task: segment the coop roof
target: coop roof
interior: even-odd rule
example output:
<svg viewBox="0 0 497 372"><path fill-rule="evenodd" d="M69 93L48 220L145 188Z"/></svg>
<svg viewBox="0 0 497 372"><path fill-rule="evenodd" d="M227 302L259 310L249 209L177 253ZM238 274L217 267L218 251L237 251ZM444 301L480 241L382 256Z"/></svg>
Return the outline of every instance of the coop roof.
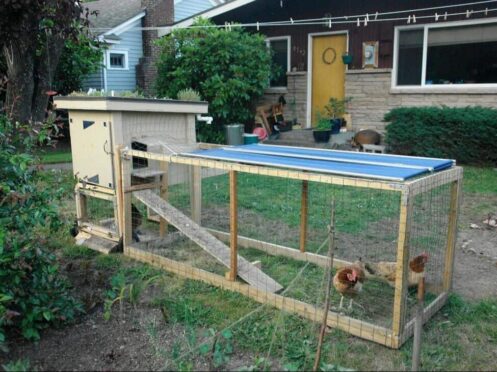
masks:
<svg viewBox="0 0 497 372"><path fill-rule="evenodd" d="M235 146L190 152L182 155L239 163L260 165L297 170L356 177L396 181L403 181L427 173L440 171L455 166L454 160L432 158L403 156L384 154L377 154L330 150L269 145L253 144L254 145Z"/></svg>

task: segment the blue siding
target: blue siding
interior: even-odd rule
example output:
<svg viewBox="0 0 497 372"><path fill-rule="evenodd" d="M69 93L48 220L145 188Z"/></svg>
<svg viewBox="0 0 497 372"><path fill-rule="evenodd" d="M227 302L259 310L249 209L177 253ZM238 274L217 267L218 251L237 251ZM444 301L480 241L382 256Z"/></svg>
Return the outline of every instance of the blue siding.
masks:
<svg viewBox="0 0 497 372"><path fill-rule="evenodd" d="M213 7L213 5L210 0L179 0L175 5L175 23L183 19L189 18L191 16L204 11Z"/></svg>
<svg viewBox="0 0 497 372"><path fill-rule="evenodd" d="M87 78L84 84L85 91L89 88L104 89L104 79L103 74L106 73L107 91L120 91L135 90L137 85L136 80L136 66L143 54L142 37L142 33L140 29L141 25L141 19L134 22L130 27L132 28L117 36L121 39L118 44L109 44L107 49L104 53L115 51L126 51L128 55L128 65L126 70L106 69Z"/></svg>

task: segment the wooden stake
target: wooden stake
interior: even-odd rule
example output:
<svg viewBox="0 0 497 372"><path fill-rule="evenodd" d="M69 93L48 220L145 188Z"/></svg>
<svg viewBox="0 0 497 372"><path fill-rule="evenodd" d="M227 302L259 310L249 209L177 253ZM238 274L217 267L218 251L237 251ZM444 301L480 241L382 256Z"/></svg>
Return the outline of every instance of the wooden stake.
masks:
<svg viewBox="0 0 497 372"><path fill-rule="evenodd" d="M121 157L121 151L123 147L122 145L119 145L114 148L114 167L116 174L116 191L115 200L117 207L117 213L116 218L118 229L118 234L121 239L123 235L124 226L123 207L122 170Z"/></svg>
<svg viewBox="0 0 497 372"><path fill-rule="evenodd" d="M330 225L328 226L329 236L329 246L328 255L329 259L328 264L326 268L327 272L327 280L325 298L325 308L323 314L323 318L318 339L318 343L313 370L313 371L317 371L320 363L322 347L325 333L327 326L327 322L330 305L331 290L333 278L332 271L334 254L335 244L335 200L332 201L331 210Z"/></svg>
<svg viewBox="0 0 497 372"><path fill-rule="evenodd" d="M131 185L131 181L132 163L131 157L130 156L121 159L121 168L122 186L121 192L122 198L122 214L123 218L122 222L123 226L122 234L123 238L123 249L126 254L127 247L132 244L133 239L132 236L132 193L123 193L122 190L128 189Z"/></svg>
<svg viewBox="0 0 497 372"><path fill-rule="evenodd" d="M237 175L236 171L229 171L230 193L230 244L231 252L230 273L229 278L231 281L235 281L237 276L237 244L238 233L237 224L237 183Z"/></svg>
<svg viewBox="0 0 497 372"><path fill-rule="evenodd" d="M307 230L308 208L308 181L304 180L302 183L301 201L300 222L300 251L305 253L305 247L307 235Z"/></svg>
<svg viewBox="0 0 497 372"><path fill-rule="evenodd" d="M421 354L421 340L423 323L424 307L425 286L425 282L424 278L420 278L418 285L417 300L418 300L416 312L415 324L413 346L412 371L417 371L419 370Z"/></svg>
<svg viewBox="0 0 497 372"><path fill-rule="evenodd" d="M201 183L202 179L201 174L201 167L192 165L190 173L190 188L191 192L190 194L191 212L192 220L196 222L197 224L201 225Z"/></svg>

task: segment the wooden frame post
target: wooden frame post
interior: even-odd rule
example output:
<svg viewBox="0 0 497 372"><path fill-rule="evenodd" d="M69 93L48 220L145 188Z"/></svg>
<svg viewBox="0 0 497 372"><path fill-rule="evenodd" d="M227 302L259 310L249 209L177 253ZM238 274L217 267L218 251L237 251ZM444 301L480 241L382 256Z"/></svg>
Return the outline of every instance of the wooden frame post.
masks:
<svg viewBox="0 0 497 372"><path fill-rule="evenodd" d="M302 183L301 201L300 222L300 241L299 245L301 253L305 252L306 241L307 237L307 232L308 210L308 181L304 180Z"/></svg>
<svg viewBox="0 0 497 372"><path fill-rule="evenodd" d="M76 212L78 225L81 225L82 222L87 221L88 217L87 210L87 196L80 192L80 187L78 183L75 187Z"/></svg>
<svg viewBox="0 0 497 372"><path fill-rule="evenodd" d="M237 204L237 171L230 171L229 174L230 205L230 242L231 256L230 265L229 280L234 281L236 280L238 267L237 257L238 239L238 230L237 225L238 221Z"/></svg>
<svg viewBox="0 0 497 372"><path fill-rule="evenodd" d="M450 202L449 213L448 230L447 243L445 255L445 263L443 279L443 288L445 292L449 292L452 287L452 281L455 249L457 237L457 230L458 214L460 194L461 184L461 179L454 181L450 184Z"/></svg>
<svg viewBox="0 0 497 372"><path fill-rule="evenodd" d="M122 192L122 201L123 229L122 233L123 241L123 250L126 254L127 249L132 243L133 240L132 235L132 193L128 192ZM121 164L122 190L128 190L131 186L132 158L125 153L124 152L121 160Z"/></svg>
<svg viewBox="0 0 497 372"><path fill-rule="evenodd" d="M122 170L121 157L122 145L119 145L114 148L114 156L115 182L116 187L115 204L116 224L118 236L122 238L124 226L123 221L123 193L122 182L123 184L122 175Z"/></svg>
<svg viewBox="0 0 497 372"><path fill-rule="evenodd" d="M201 225L201 184L202 180L201 173L201 167L193 165L192 164L190 172L190 196L191 212L192 220L196 222L197 224Z"/></svg>
<svg viewBox="0 0 497 372"><path fill-rule="evenodd" d="M397 258L395 288L392 327L393 335L399 338L404 331L405 319L407 288L408 263L409 257L409 242L411 222L413 206L413 198L408 187L402 191L400 204L399 227L397 246Z"/></svg>
<svg viewBox="0 0 497 372"><path fill-rule="evenodd" d="M164 161L160 161L160 169L164 172L161 177L160 196L163 199L167 201L168 199L169 173L169 164ZM159 224L159 231L160 237L166 236L168 232L168 225L167 221L160 217Z"/></svg>

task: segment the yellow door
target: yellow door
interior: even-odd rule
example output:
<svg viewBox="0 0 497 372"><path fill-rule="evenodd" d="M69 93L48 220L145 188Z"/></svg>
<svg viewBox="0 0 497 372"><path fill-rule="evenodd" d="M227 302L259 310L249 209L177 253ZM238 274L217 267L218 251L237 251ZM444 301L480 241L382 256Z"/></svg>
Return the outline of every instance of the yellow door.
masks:
<svg viewBox="0 0 497 372"><path fill-rule="evenodd" d="M312 125L315 126L317 113L324 111L324 107L328 102L331 97L342 99L344 98L345 85L345 65L342 60L342 55L347 49L347 35L327 35L325 36L317 36L313 37L312 42L312 99L311 103L312 113Z"/></svg>

